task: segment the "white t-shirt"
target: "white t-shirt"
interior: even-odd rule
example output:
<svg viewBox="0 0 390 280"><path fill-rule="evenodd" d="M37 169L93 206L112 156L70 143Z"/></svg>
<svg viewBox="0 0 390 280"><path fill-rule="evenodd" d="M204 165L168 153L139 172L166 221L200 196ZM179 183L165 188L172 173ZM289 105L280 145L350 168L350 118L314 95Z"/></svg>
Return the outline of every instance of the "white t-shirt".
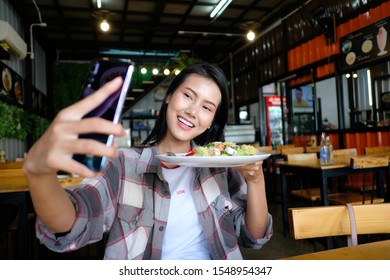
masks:
<svg viewBox="0 0 390 280"><path fill-rule="evenodd" d="M193 168L180 166L172 169L163 168L163 174L169 185L171 195L171 199L166 230L163 241L161 258L169 260L201 260L210 259L208 247L198 216L193 199L192 192L192 187L195 176L195 172Z"/></svg>

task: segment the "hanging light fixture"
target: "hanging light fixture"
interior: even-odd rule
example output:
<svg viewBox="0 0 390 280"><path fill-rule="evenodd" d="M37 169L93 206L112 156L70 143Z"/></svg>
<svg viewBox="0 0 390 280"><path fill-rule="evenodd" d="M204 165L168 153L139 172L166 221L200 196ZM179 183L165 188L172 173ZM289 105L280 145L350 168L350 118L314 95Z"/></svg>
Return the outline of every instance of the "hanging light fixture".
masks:
<svg viewBox="0 0 390 280"><path fill-rule="evenodd" d="M240 29L247 30L246 38L250 41L253 41L256 37L256 35L255 30L260 27L260 23L255 21L247 21L249 22L245 22L240 25Z"/></svg>
<svg viewBox="0 0 390 280"><path fill-rule="evenodd" d="M249 30L246 36L248 37L246 38L250 41L253 41L255 38L255 33L251 30Z"/></svg>
<svg viewBox="0 0 390 280"><path fill-rule="evenodd" d="M110 26L106 19L105 19L100 23L100 27L103 32L107 32L110 28Z"/></svg>
<svg viewBox="0 0 390 280"><path fill-rule="evenodd" d="M93 12L92 11L92 16L98 19L100 23L99 24L100 29L104 32L106 32L110 29L110 25L108 21L109 18L113 15L115 15L115 13L107 10L97 10Z"/></svg>

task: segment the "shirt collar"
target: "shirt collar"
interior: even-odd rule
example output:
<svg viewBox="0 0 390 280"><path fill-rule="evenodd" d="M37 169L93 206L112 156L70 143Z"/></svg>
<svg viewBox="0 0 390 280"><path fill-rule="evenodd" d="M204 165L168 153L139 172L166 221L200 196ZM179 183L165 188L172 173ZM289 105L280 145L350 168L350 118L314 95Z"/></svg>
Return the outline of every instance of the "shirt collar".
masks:
<svg viewBox="0 0 390 280"><path fill-rule="evenodd" d="M150 146L146 147L140 149L140 156L137 164L136 171L137 174L150 173L161 173L161 168L159 159L156 157L157 153L157 147L155 144L154 146Z"/></svg>

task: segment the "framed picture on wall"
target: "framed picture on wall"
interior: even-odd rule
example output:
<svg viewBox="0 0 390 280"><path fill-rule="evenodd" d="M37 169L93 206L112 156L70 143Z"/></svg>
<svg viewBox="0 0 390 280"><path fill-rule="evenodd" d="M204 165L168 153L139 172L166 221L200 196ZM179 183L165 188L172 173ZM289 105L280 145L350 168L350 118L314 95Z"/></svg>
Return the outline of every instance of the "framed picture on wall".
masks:
<svg viewBox="0 0 390 280"><path fill-rule="evenodd" d="M0 67L1 75L2 78L0 86L0 95L6 97L11 98L11 97L12 91L11 93L12 87L12 76L11 71L9 67L3 64L1 64Z"/></svg>
<svg viewBox="0 0 390 280"><path fill-rule="evenodd" d="M13 97L18 104L23 105L24 103L24 93L23 80L19 75L15 74L14 78L13 87Z"/></svg>
<svg viewBox="0 0 390 280"><path fill-rule="evenodd" d="M304 86L300 86L293 89L292 90L292 102L294 109L297 108L303 108L312 109L313 107L313 93L312 88L309 84Z"/></svg>
<svg viewBox="0 0 390 280"><path fill-rule="evenodd" d="M20 76L9 67L5 64L0 61L0 71L1 75L0 92L0 97L8 102L17 104L22 105L24 104L23 96L23 80L21 76Z"/></svg>

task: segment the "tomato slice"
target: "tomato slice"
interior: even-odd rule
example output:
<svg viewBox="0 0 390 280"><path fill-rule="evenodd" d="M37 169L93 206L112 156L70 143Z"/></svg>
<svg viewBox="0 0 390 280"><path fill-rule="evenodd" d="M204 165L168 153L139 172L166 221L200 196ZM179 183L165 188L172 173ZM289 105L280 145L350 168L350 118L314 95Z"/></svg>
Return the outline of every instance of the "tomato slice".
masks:
<svg viewBox="0 0 390 280"><path fill-rule="evenodd" d="M191 150L192 151L190 151L185 155L187 156L191 156L195 155L195 152Z"/></svg>

